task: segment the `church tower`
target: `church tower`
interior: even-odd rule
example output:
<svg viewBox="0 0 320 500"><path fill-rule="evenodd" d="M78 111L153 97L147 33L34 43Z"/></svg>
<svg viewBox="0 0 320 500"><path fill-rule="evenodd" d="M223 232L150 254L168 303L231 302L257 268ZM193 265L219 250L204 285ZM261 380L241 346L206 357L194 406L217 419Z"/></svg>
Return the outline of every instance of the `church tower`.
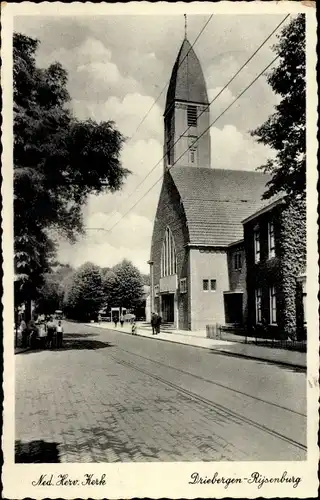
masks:
<svg viewBox="0 0 320 500"><path fill-rule="evenodd" d="M165 138L164 145L164 168L174 165L181 166L210 167L210 130L205 131L209 126L209 111L206 85L200 63L186 36L182 44L173 68L168 89L164 117Z"/></svg>

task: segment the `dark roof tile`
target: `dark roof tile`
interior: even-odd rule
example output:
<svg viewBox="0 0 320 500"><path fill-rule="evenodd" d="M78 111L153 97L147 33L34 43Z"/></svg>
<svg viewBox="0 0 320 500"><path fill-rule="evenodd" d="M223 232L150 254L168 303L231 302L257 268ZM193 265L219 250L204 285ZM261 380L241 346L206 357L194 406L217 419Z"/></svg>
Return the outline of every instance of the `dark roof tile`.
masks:
<svg viewBox="0 0 320 500"><path fill-rule="evenodd" d="M266 188L266 183L271 177L261 173L245 171L215 169L195 167L179 167L175 166L170 171L171 176L178 190L184 207L189 233L190 244L200 245L225 246L243 237L243 231L242 220L249 216L260 208L263 203L261 198Z"/></svg>

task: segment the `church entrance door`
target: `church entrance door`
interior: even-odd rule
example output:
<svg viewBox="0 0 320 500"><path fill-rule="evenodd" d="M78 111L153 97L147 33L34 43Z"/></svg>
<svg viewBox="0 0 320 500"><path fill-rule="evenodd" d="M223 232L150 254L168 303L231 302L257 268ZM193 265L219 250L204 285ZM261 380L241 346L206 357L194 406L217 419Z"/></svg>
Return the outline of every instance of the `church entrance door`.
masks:
<svg viewBox="0 0 320 500"><path fill-rule="evenodd" d="M173 323L174 321L174 294L165 294L167 295L162 295L162 306L163 322L169 323Z"/></svg>

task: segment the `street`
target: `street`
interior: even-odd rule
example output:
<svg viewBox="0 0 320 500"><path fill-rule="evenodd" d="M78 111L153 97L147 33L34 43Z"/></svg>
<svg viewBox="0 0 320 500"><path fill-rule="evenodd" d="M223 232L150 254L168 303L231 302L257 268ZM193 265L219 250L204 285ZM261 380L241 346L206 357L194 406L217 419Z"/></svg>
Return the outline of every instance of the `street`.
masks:
<svg viewBox="0 0 320 500"><path fill-rule="evenodd" d="M15 356L16 370L16 461L65 462L216 461L306 460L306 373L292 368L228 355L209 350L166 342L64 321L64 345L62 350L25 352Z"/></svg>

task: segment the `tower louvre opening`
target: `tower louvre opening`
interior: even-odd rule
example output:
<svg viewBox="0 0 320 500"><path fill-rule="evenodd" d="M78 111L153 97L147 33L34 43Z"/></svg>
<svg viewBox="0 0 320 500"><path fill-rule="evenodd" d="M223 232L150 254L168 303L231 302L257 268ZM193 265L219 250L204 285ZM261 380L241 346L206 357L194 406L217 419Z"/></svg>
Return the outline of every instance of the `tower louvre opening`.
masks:
<svg viewBox="0 0 320 500"><path fill-rule="evenodd" d="M187 122L188 126L192 126L196 127L197 125L197 108L196 106L188 105L187 110Z"/></svg>

